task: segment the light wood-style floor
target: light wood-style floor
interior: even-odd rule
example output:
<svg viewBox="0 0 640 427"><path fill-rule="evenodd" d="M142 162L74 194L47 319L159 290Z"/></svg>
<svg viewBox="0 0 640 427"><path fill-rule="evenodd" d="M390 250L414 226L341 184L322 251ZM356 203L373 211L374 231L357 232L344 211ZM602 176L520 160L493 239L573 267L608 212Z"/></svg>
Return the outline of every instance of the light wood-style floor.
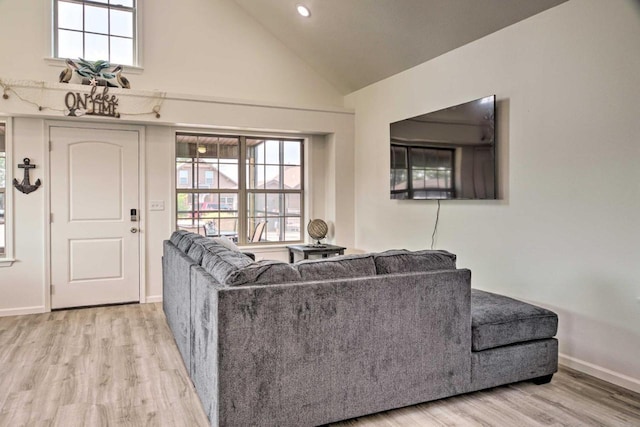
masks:
<svg viewBox="0 0 640 427"><path fill-rule="evenodd" d="M160 304L145 304L60 311L46 314L0 318L0 426L14 427L23 426L207 426L208 422L189 379L165 320ZM640 426L640 395L568 369L561 369L550 384L539 386L526 382L432 402L338 423L333 427L487 426Z"/></svg>

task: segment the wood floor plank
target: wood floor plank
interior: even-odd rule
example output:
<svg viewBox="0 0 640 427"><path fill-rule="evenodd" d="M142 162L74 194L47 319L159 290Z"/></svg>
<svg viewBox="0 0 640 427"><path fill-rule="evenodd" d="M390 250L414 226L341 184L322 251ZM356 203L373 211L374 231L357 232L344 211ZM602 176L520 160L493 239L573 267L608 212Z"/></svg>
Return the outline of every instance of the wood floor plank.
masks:
<svg viewBox="0 0 640 427"><path fill-rule="evenodd" d="M59 311L43 314L0 318L0 427L107 426L167 426L204 427L208 422L167 325L160 303ZM640 426L640 395L569 369L563 368L554 377L552 383L539 386L526 382L510 385L335 423L332 427L496 426Z"/></svg>

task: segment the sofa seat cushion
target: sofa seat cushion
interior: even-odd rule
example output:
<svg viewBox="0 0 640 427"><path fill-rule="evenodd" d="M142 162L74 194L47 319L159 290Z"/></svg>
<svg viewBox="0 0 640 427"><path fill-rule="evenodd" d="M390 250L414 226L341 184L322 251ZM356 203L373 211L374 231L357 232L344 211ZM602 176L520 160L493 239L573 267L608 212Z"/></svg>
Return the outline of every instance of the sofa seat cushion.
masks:
<svg viewBox="0 0 640 427"><path fill-rule="evenodd" d="M554 337L557 331L558 319L556 314L549 310L500 295L478 290L472 288L471 299L472 333L472 351L479 351L517 343Z"/></svg>
<svg viewBox="0 0 640 427"><path fill-rule="evenodd" d="M329 280L334 279L375 276L376 274L376 267L372 255L343 255L330 258L313 260L304 260L296 263L295 267L299 272L303 281Z"/></svg>
<svg viewBox="0 0 640 427"><path fill-rule="evenodd" d="M374 258L377 274L390 274L397 273L418 272L436 270L449 270L456 269L456 255L446 251L438 250L409 251L403 249L401 250L391 250L374 254Z"/></svg>

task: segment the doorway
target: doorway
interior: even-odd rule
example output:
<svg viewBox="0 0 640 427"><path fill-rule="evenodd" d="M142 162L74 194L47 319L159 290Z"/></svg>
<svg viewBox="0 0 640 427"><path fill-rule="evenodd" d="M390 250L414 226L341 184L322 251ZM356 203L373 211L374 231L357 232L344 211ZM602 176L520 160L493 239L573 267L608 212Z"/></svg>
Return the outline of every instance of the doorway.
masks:
<svg viewBox="0 0 640 427"><path fill-rule="evenodd" d="M140 271L141 267L139 213L140 198L139 163L140 131L134 130L101 129L52 125L49 129L50 151L50 196L51 218L50 230L51 282L51 309L140 301Z"/></svg>

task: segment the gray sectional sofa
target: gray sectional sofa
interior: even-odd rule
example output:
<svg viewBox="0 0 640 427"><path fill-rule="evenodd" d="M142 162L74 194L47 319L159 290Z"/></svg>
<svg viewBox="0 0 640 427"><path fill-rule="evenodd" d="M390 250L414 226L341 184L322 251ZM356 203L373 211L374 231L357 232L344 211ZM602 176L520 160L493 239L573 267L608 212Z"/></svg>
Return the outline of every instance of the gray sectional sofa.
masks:
<svg viewBox="0 0 640 427"><path fill-rule="evenodd" d="M305 261L292 264L270 261L254 261L236 250L191 233L177 231L164 244L163 269L163 307L181 355L212 426L308 426L319 425L523 380L547 383L557 368L557 317L553 312L499 295L470 289L470 270L456 268L456 256L444 251L397 251Z"/></svg>

